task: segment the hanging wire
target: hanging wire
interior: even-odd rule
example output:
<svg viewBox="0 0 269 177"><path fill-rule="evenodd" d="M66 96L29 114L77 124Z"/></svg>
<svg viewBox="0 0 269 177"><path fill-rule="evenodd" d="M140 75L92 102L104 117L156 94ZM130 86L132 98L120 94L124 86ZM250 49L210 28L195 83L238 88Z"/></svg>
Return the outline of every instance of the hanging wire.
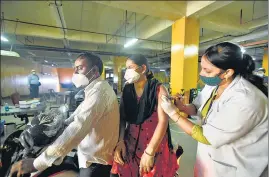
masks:
<svg viewBox="0 0 269 177"><path fill-rule="evenodd" d="M18 24L19 19L17 18L16 17L15 29L13 35L14 33L16 41L18 41L24 45L26 44L22 42L17 38L16 32Z"/></svg>
<svg viewBox="0 0 269 177"><path fill-rule="evenodd" d="M255 5L255 0L253 2L253 6L252 19L253 21L254 17Z"/></svg>
<svg viewBox="0 0 269 177"><path fill-rule="evenodd" d="M243 11L241 8L240 13L240 24L242 24Z"/></svg>
<svg viewBox="0 0 269 177"><path fill-rule="evenodd" d="M136 34L136 12L135 15L135 39L137 37Z"/></svg>
<svg viewBox="0 0 269 177"><path fill-rule="evenodd" d="M4 33L5 31L5 26L4 28L5 23L4 25L4 19L3 21L4 17L4 12L2 12L1 23L1 33Z"/></svg>
<svg viewBox="0 0 269 177"><path fill-rule="evenodd" d="M127 17L128 13L126 9L125 14L125 44L127 41L126 42L127 31Z"/></svg>

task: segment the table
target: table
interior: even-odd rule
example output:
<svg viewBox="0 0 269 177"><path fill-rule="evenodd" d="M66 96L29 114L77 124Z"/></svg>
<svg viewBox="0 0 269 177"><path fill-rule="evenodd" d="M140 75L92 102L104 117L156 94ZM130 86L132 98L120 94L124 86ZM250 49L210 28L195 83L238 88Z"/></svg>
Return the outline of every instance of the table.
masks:
<svg viewBox="0 0 269 177"><path fill-rule="evenodd" d="M46 108L46 104L42 102L43 103L41 103L35 108L17 108L14 106L9 106L9 111L5 111L5 107L3 106L1 106L1 118L2 116L6 116L15 115L13 116L18 117L22 119L20 120L25 120L25 124L27 124L29 121L29 115L36 115L41 112L43 112Z"/></svg>

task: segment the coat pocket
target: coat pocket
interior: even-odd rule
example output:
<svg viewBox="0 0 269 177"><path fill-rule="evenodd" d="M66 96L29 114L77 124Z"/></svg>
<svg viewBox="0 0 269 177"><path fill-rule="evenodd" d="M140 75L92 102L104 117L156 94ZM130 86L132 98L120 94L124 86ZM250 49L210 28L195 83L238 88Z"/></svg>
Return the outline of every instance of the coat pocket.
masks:
<svg viewBox="0 0 269 177"><path fill-rule="evenodd" d="M234 166L223 162L217 161L211 158L213 163L213 168L215 172L215 176L218 177L236 177L236 172L237 168Z"/></svg>

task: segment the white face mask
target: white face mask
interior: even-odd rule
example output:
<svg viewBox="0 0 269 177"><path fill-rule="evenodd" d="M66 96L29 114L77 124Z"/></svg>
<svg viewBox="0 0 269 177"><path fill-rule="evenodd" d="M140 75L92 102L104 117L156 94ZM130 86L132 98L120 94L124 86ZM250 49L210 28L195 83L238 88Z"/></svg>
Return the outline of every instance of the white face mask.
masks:
<svg viewBox="0 0 269 177"><path fill-rule="evenodd" d="M126 79L126 84L130 84L134 83L138 81L140 77L140 74L135 71L135 69L127 69L125 73L125 74L124 78Z"/></svg>
<svg viewBox="0 0 269 177"><path fill-rule="evenodd" d="M93 68L91 70L84 75L85 74L79 74L81 73L75 74L73 74L72 81L77 88L81 87L86 86L90 83L95 76L94 74L91 78L92 79L88 79L86 76Z"/></svg>

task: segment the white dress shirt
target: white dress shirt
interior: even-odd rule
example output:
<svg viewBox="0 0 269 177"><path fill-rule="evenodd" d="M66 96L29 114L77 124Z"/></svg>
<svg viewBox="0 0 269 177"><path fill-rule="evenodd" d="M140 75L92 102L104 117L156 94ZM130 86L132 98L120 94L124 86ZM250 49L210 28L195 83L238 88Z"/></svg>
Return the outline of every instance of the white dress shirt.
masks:
<svg viewBox="0 0 269 177"><path fill-rule="evenodd" d="M85 89L85 98L84 100L66 122L69 124L62 134L58 137L54 143L49 146L40 156L35 159L34 166L39 171L43 170L49 167L53 164L59 165L67 154L73 149L77 147L78 159L80 168L85 168L89 167L91 163L95 163L107 165L112 164L113 158L113 152L118 140L119 132L119 108L117 98L114 91L108 83L99 78L91 82Z"/></svg>
<svg viewBox="0 0 269 177"><path fill-rule="evenodd" d="M196 169L199 177L259 177L269 173L267 171L268 159L268 101L266 96L257 88L241 76L237 76L229 86L225 89L220 98L214 101L205 120L202 125L203 129L203 133L211 145L206 145L198 142ZM194 101L193 104L199 109L197 114L201 115L200 112L215 87L206 86Z"/></svg>

